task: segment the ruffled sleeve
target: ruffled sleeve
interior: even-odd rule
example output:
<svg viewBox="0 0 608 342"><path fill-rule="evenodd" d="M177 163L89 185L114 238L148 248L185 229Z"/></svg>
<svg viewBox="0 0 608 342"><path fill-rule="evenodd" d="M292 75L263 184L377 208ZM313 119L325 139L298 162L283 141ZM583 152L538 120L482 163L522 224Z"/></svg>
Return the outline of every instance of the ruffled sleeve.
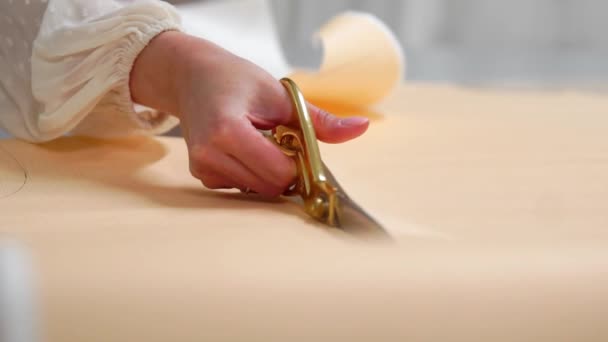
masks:
<svg viewBox="0 0 608 342"><path fill-rule="evenodd" d="M167 30L180 30L179 16L173 7L165 2L153 0L50 0L33 46L31 61L31 83L32 95L37 105L32 115L28 129L31 140L40 141L49 140L68 133L83 135L109 137L141 133L155 134L165 131L176 125L177 119L167 113L157 112L133 103L129 88L129 77L131 69L138 55L155 36Z"/></svg>

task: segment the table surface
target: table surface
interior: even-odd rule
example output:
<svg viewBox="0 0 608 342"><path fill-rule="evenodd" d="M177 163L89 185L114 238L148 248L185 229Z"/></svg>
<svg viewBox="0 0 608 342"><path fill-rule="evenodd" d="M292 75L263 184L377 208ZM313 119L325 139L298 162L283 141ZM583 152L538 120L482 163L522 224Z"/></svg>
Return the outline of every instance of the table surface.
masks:
<svg viewBox="0 0 608 342"><path fill-rule="evenodd" d="M373 111L359 113L373 118L369 133L356 141L340 145L322 145L322 157L351 196L386 226L396 240L391 245L363 240L313 223L296 204L286 200L264 201L253 196L205 190L188 172L185 144L177 138L138 138L110 141L71 137L38 146L12 140L0 141L0 232L21 242L31 255L36 276L43 335L50 342L92 341L309 340L456 340L531 341L606 340L608 336L608 144L608 97L574 92L524 92L407 85Z"/></svg>

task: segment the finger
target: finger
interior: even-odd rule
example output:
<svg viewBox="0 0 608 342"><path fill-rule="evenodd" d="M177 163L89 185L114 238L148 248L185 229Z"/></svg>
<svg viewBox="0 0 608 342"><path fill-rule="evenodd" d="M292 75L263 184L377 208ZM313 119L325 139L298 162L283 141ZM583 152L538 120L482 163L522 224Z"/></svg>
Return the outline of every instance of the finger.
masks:
<svg viewBox="0 0 608 342"><path fill-rule="evenodd" d="M245 121L241 124L237 124L234 128L239 140L234 139L225 148L226 152L242 162L246 167L266 182L277 188L285 189L293 183L297 175L295 162L284 154L272 143L252 126L252 125Z"/></svg>
<svg viewBox="0 0 608 342"><path fill-rule="evenodd" d="M369 126L369 119L362 117L358 117L340 118L309 103L307 106L314 126L317 138L322 141L329 143L341 143L355 138L365 133Z"/></svg>
<svg viewBox="0 0 608 342"><path fill-rule="evenodd" d="M214 190L219 189L224 189L241 188L242 186L233 181L230 180L225 177L214 172L207 170L203 174L199 174L197 178L201 180L202 183L206 188Z"/></svg>
<svg viewBox="0 0 608 342"><path fill-rule="evenodd" d="M338 143L347 141L362 135L367 129L369 125L369 119L362 117L339 118L307 102L307 107L309 111L317 137L322 141L330 143ZM271 129L281 124L286 125L298 125L298 117L293 104L291 97L285 88L281 86L282 89L266 92L273 95L270 98L266 98L266 106L260 107L265 109L261 112L254 111L248 114L248 118L255 127L262 129Z"/></svg>
<svg viewBox="0 0 608 342"><path fill-rule="evenodd" d="M191 157L195 161L190 163L196 165L193 169L204 168L229 180L231 184L236 184L239 189L250 189L264 196L273 197L279 196L283 191L283 189L268 183L257 176L237 159L219 150L211 148L208 148L201 151L194 151ZM204 171L199 173L204 174Z"/></svg>
<svg viewBox="0 0 608 342"><path fill-rule="evenodd" d="M190 171L193 176L201 181L206 188L211 189L217 189L239 187L239 184L223 175L215 172L209 164L214 153L210 153L208 148L204 150L199 148L194 148L189 151L189 155Z"/></svg>
<svg viewBox="0 0 608 342"><path fill-rule="evenodd" d="M279 187L260 178L239 160L231 155L223 154L223 158L218 158L218 163L217 165L218 169L223 170L239 184L243 184L238 189L245 190L250 190L263 196L272 197L278 197L284 192L284 188Z"/></svg>
<svg viewBox="0 0 608 342"><path fill-rule="evenodd" d="M257 128L267 130L275 128L278 125L286 125L291 121L293 112L293 106L291 98L288 92L282 84L278 80L274 80L264 86L263 91L259 92L256 97L250 100L247 117L252 124Z"/></svg>

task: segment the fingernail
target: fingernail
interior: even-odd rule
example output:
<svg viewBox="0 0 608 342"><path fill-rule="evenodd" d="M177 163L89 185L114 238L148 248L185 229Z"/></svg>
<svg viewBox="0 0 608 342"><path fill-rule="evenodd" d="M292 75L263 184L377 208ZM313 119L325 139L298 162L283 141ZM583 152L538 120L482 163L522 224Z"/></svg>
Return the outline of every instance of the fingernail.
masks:
<svg viewBox="0 0 608 342"><path fill-rule="evenodd" d="M344 126L348 127L366 125L369 121L369 119L364 117L350 117L348 118L340 119L338 124L340 125L338 126Z"/></svg>

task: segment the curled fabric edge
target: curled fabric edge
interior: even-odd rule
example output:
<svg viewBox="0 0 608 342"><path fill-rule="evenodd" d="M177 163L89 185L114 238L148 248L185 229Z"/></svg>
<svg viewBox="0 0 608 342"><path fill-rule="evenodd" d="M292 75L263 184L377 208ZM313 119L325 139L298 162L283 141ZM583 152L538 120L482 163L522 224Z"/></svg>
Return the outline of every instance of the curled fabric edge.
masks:
<svg viewBox="0 0 608 342"><path fill-rule="evenodd" d="M300 87L305 95L310 101L350 107L367 107L381 101L387 97L401 84L405 70L405 56L403 50L396 37L387 26L376 17L370 14L358 12L347 12L333 18L318 31L316 38L322 42L324 50L323 60L319 71L299 70L294 70L290 76Z"/></svg>

